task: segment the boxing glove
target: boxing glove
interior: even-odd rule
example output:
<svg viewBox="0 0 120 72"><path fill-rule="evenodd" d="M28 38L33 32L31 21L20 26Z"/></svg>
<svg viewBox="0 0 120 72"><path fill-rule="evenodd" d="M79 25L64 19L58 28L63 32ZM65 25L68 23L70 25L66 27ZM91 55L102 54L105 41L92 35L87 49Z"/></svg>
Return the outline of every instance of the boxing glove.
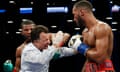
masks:
<svg viewBox="0 0 120 72"><path fill-rule="evenodd" d="M6 60L3 65L3 68L4 72L12 72L13 70L13 65L11 61L12 60Z"/></svg>
<svg viewBox="0 0 120 72"><path fill-rule="evenodd" d="M88 50L89 46L82 42L81 39L82 36L80 35L76 35L72 36L68 43L68 46L75 49L76 50L80 53L84 55L85 55L87 50Z"/></svg>
<svg viewBox="0 0 120 72"><path fill-rule="evenodd" d="M65 34L61 31L56 32L58 33L52 35L52 44L54 45L58 45L56 46L60 47L64 44L63 40L64 36L63 34Z"/></svg>

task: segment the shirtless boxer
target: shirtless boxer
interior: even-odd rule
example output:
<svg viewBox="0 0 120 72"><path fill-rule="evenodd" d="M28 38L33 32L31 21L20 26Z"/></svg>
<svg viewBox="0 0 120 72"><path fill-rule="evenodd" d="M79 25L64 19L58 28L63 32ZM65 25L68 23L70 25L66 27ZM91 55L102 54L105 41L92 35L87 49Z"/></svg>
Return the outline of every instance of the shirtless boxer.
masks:
<svg viewBox="0 0 120 72"><path fill-rule="evenodd" d="M109 26L110 25L95 18L95 17L92 12L92 8L93 8L91 3L85 0L84 1L80 1L74 4L72 11L72 12L74 16L74 20L78 26L79 25L81 27L85 26L85 28L82 33L83 39L83 43L82 41L78 41L79 45L77 46L76 46L78 51L85 56L86 56L87 59L82 70L82 72L114 72L114 68L111 60L111 57L113 49L113 35L111 27Z"/></svg>
<svg viewBox="0 0 120 72"><path fill-rule="evenodd" d="M27 21L23 21L21 24L21 30L22 28L21 35L23 35L24 36L26 40L16 49L16 60L14 70L15 72L19 72L20 68L21 58L21 53L25 45L30 42L30 36L31 30L35 27L35 23L34 22L30 20L25 20Z"/></svg>

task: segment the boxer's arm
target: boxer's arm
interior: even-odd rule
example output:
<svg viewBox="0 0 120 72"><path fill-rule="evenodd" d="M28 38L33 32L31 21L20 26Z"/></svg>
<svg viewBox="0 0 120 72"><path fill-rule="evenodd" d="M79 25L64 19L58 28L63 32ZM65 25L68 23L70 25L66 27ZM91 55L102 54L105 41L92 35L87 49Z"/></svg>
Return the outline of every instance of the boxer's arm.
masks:
<svg viewBox="0 0 120 72"><path fill-rule="evenodd" d="M22 58L18 57L16 59L14 70L15 68L16 72L19 72L20 68L20 62L21 60L20 59Z"/></svg>
<svg viewBox="0 0 120 72"><path fill-rule="evenodd" d="M97 63L101 63L107 56L107 52L109 44L109 36L110 28L104 26L104 25L100 25L102 26L99 26L98 30L97 28L95 32L96 39L95 48L89 48L86 54L87 57L92 60L96 61Z"/></svg>
<svg viewBox="0 0 120 72"><path fill-rule="evenodd" d="M16 53L16 58L14 70L15 68L16 72L19 72L20 68L21 58L21 53L19 52L21 52L20 48L17 48Z"/></svg>

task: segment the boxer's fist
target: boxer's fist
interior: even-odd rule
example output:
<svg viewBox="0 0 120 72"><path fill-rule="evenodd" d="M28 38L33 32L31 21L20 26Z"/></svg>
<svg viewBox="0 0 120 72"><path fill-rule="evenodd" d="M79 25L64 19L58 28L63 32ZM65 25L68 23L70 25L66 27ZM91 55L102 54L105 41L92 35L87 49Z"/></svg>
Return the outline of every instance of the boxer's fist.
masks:
<svg viewBox="0 0 120 72"><path fill-rule="evenodd" d="M64 33L63 40L63 41L65 44L68 40L70 36L70 34L68 33Z"/></svg>
<svg viewBox="0 0 120 72"><path fill-rule="evenodd" d="M74 37L73 35L68 43L68 46L75 49L76 50L80 53L84 55L85 55L89 47L89 46L82 42L81 39L82 36L80 35L74 35Z"/></svg>
<svg viewBox="0 0 120 72"><path fill-rule="evenodd" d="M66 41L67 43L68 38L69 40L70 34L66 33L61 32L63 31L58 31L57 33L53 33L51 39L52 39L52 43L53 45L57 45L59 47L63 46Z"/></svg>
<svg viewBox="0 0 120 72"><path fill-rule="evenodd" d="M82 40L81 42L81 37L83 36L80 35L73 35L70 39L68 43L68 47L75 48L77 51L77 47L79 46L80 43L81 45Z"/></svg>
<svg viewBox="0 0 120 72"><path fill-rule="evenodd" d="M52 34L52 44L54 45L61 46L62 42L63 44L64 33L62 31L58 31L56 34Z"/></svg>

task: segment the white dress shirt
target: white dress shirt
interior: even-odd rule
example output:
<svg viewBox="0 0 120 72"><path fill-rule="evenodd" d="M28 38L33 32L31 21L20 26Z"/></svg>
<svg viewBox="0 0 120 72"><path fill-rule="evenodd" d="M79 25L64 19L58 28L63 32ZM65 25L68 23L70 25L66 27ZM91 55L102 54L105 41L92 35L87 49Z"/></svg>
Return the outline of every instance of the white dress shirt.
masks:
<svg viewBox="0 0 120 72"><path fill-rule="evenodd" d="M55 53L55 52L59 51L61 56L59 57L65 56L69 56L74 54L74 50L71 48L61 47L63 48L55 48L52 46L48 46L48 49L46 49L42 51L41 51L37 48L31 43L30 43L26 45L22 52L21 59L21 68L20 72L48 72L49 67L49 63L50 61L53 57Z"/></svg>

